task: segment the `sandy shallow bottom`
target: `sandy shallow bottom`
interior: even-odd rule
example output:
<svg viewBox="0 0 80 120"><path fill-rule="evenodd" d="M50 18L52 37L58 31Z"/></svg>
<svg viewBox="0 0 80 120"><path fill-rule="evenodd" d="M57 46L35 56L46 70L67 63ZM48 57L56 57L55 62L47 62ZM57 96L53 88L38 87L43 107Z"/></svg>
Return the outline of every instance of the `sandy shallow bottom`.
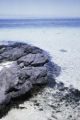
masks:
<svg viewBox="0 0 80 120"><path fill-rule="evenodd" d="M57 78L56 77L57 81L61 81L67 86L71 85L75 87L76 88L80 89L80 66L79 68L80 62L80 28L68 28L65 27L61 28L37 28L13 29L0 29L0 40L8 40L23 41L28 43L39 47L45 50L50 54L52 58L52 62L53 61L61 67L61 73Z"/></svg>
<svg viewBox="0 0 80 120"><path fill-rule="evenodd" d="M45 50L49 53L52 58L52 62L53 60L61 69L60 74L56 78L56 82L58 83L62 82L63 83L65 87L74 88L80 90L80 66L79 68L80 62L80 28L51 28L45 29L47 28L43 28L37 29L39 28L34 29L31 28L27 29L1 29L0 32L0 40L17 40L23 41L28 43L39 47ZM15 102L15 106L10 109L6 115L7 116L2 117L1 120L23 120L21 119L28 120L33 120L31 119L38 120L80 120L80 104L79 100L74 100L75 97L78 98L80 94L78 92L77 95L72 91L72 92L67 89L63 89L61 90L56 87L56 85L52 87L48 86L46 86L41 90L40 90L36 96L35 92L34 94L31 98L27 100L27 99L18 105L18 107L16 107L16 103Z"/></svg>

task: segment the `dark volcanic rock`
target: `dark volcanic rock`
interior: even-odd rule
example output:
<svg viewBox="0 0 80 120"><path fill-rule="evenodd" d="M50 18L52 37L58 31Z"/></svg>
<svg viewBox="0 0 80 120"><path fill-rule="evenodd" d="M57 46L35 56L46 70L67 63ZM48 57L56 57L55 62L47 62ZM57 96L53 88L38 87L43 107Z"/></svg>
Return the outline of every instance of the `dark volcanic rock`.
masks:
<svg viewBox="0 0 80 120"><path fill-rule="evenodd" d="M49 69L48 68L49 64L47 63L51 62L49 60L49 56L42 50L36 47L21 43L14 43L12 44L4 45L0 45L0 109L6 105L8 103L9 103L12 98L18 97L24 94L30 90L33 86L35 84L44 84L48 82L49 73L50 73Z"/></svg>

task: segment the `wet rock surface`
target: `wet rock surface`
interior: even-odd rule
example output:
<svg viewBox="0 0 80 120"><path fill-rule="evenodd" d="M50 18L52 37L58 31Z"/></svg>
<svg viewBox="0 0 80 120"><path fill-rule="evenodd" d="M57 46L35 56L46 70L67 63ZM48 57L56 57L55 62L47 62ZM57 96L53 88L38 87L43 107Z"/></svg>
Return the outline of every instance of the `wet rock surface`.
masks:
<svg viewBox="0 0 80 120"><path fill-rule="evenodd" d="M51 76L49 64L50 63L50 59L46 52L36 47L28 45L29 44L19 43L13 43L11 44L6 45L1 44L0 47L0 109L1 109L8 103L9 103L12 98L15 98L20 96L31 90L35 84L46 84L48 82L49 76ZM54 70L54 67L53 68Z"/></svg>

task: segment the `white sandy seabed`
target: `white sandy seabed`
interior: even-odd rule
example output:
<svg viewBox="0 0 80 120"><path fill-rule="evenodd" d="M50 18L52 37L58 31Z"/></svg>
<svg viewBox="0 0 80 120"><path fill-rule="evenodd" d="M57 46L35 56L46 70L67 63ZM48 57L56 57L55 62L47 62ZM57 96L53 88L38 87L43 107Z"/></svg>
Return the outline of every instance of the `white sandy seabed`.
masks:
<svg viewBox="0 0 80 120"><path fill-rule="evenodd" d="M61 73L57 79L56 77L57 81L62 81L66 86L71 85L72 85L77 88L80 89L80 28L67 28L63 27L65 28L38 28L18 29L0 29L0 40L11 40L22 41L26 41L26 42L39 47L45 50L50 53L51 56L53 61L61 67Z"/></svg>
<svg viewBox="0 0 80 120"><path fill-rule="evenodd" d="M70 86L70 85L80 90L80 28L72 28L65 27L61 28L34 28L16 29L0 29L0 40L7 40L24 41L28 43L39 47L45 50L49 53L52 58L53 63L54 62L61 67L61 71L59 76L56 79L57 82L63 82L65 86ZM1 119L2 120L23 120L21 119L28 120L33 120L31 119L38 120L50 120L45 117L44 113L43 113L33 110L34 109L33 106L30 106L29 103L23 103L26 104L28 108L28 104L29 105L29 109L25 111L26 110L21 111L21 110L14 109L10 111L9 112L7 116ZM48 114L51 112L49 112L48 111L47 116L49 116ZM55 118L51 120L55 120L57 118ZM62 118L59 120L63 120ZM66 120L65 118L64 120ZM60 119L60 116L59 117Z"/></svg>

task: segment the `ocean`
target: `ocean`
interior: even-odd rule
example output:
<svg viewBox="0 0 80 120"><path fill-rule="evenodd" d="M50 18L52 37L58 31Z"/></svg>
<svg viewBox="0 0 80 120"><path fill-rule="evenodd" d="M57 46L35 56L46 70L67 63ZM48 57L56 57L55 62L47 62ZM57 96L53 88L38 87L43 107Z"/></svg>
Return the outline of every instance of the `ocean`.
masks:
<svg viewBox="0 0 80 120"><path fill-rule="evenodd" d="M80 27L80 19L0 19L0 28L13 28L11 27L15 28L24 27L22 28L26 27L24 28L29 27Z"/></svg>

